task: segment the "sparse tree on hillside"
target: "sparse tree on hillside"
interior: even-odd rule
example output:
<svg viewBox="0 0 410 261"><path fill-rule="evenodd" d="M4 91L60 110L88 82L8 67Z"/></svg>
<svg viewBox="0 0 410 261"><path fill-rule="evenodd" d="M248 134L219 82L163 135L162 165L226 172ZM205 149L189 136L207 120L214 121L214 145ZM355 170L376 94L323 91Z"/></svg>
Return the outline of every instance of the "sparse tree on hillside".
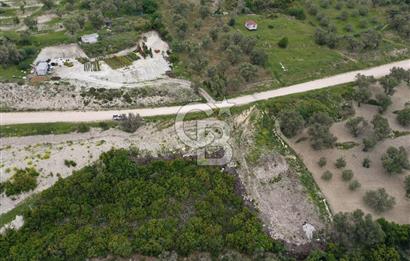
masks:
<svg viewBox="0 0 410 261"><path fill-rule="evenodd" d="M378 114L376 115L375 115L372 121L374 132L376 136L379 141L389 137L390 133L391 133L391 129L389 125L388 120Z"/></svg>
<svg viewBox="0 0 410 261"><path fill-rule="evenodd" d="M379 106L379 112L382 113L386 111L387 109L392 103L390 96L389 96L385 94L381 93L376 95L376 100Z"/></svg>
<svg viewBox="0 0 410 261"><path fill-rule="evenodd" d="M406 197L409 198L410 198L410 175L405 178L405 183L404 181L405 185Z"/></svg>
<svg viewBox="0 0 410 261"><path fill-rule="evenodd" d="M278 43L278 46L282 48L287 48L288 44L288 39L287 37L283 37Z"/></svg>
<svg viewBox="0 0 410 261"><path fill-rule="evenodd" d="M54 5L54 1L52 0L41 0L41 1L46 9L51 9Z"/></svg>
<svg viewBox="0 0 410 261"><path fill-rule="evenodd" d="M299 133L304 127L304 122L305 124L303 117L296 111L285 111L280 114L279 119L280 127L282 132L285 136L289 138L293 137Z"/></svg>
<svg viewBox="0 0 410 261"><path fill-rule="evenodd" d="M392 175L402 173L404 169L410 169L410 164L407 153L404 147L400 146L398 149L394 147L389 147L384 155L383 155L381 159L382 159L383 166L388 174Z"/></svg>
<svg viewBox="0 0 410 261"><path fill-rule="evenodd" d="M76 32L80 30L80 26L77 20L73 17L68 17L70 18L65 19L63 23L64 26L70 34L74 35Z"/></svg>
<svg viewBox="0 0 410 261"><path fill-rule="evenodd" d="M326 148L330 148L334 147L334 145L337 139L334 135L330 133L329 128L329 127L322 125L318 124L314 124L309 128L308 133L310 135L311 145L315 150L318 150Z"/></svg>
<svg viewBox="0 0 410 261"><path fill-rule="evenodd" d="M261 49L256 49L252 51L250 57L252 63L256 65L264 66L266 65L268 61L268 57L265 51Z"/></svg>
<svg viewBox="0 0 410 261"><path fill-rule="evenodd" d="M341 157L337 159L335 163L335 167L339 169L346 167L346 160L342 157Z"/></svg>
<svg viewBox="0 0 410 261"><path fill-rule="evenodd" d="M122 115L123 119L120 123L120 127L123 131L132 133L136 131L137 129L143 125L144 121L142 117L138 114L129 113L128 116L124 114Z"/></svg>
<svg viewBox="0 0 410 261"><path fill-rule="evenodd" d="M399 85L400 81L396 78L390 75L388 75L384 77L380 80L381 85L382 85L384 90L387 95L393 95L395 91L395 88Z"/></svg>
<svg viewBox="0 0 410 261"><path fill-rule="evenodd" d="M235 45L231 45L227 50L227 57L228 61L232 64L235 64L239 62L241 58L242 54L242 53L241 49L237 46Z"/></svg>
<svg viewBox="0 0 410 261"><path fill-rule="evenodd" d="M241 75L245 80L247 82L248 82L253 79L254 79L257 73L257 68L256 66L249 63L242 63L240 66L239 71Z"/></svg>
<svg viewBox="0 0 410 261"><path fill-rule="evenodd" d="M364 45L364 48L367 49L377 49L379 46L382 39L381 35L380 33L373 30L370 30L361 34L361 40Z"/></svg>
<svg viewBox="0 0 410 261"><path fill-rule="evenodd" d="M362 103L367 103L369 100L371 96L371 93L368 87L363 86L359 86L355 89L355 93L354 98L358 103L359 108L360 107Z"/></svg>
<svg viewBox="0 0 410 261"><path fill-rule="evenodd" d="M349 130L351 134L355 137L358 137L368 126L369 125L367 121L362 117L356 117L348 120L345 125Z"/></svg>
<svg viewBox="0 0 410 261"><path fill-rule="evenodd" d="M376 146L378 139L374 133L369 136L363 139L363 143L364 147L363 146L363 151L367 152Z"/></svg>
<svg viewBox="0 0 410 261"><path fill-rule="evenodd" d="M94 28L99 29L103 26L104 22L104 17L101 11L100 10L96 10L92 12L91 12L88 18Z"/></svg>
<svg viewBox="0 0 410 261"><path fill-rule="evenodd" d="M390 71L390 76L391 76L399 81L402 81L407 79L408 75L408 71L400 67L393 67Z"/></svg>
<svg viewBox="0 0 410 261"><path fill-rule="evenodd" d="M397 120L401 126L407 127L410 126L410 107L408 107L398 112L397 116Z"/></svg>
<svg viewBox="0 0 410 261"><path fill-rule="evenodd" d="M327 163L327 159L325 157L321 157L318 162L318 164L321 168L325 166Z"/></svg>
<svg viewBox="0 0 410 261"><path fill-rule="evenodd" d="M384 188L378 188L380 189L376 190L367 191L363 199L366 205L373 209L375 212L380 213L387 211L393 208L396 203L395 198L389 195Z"/></svg>
<svg viewBox="0 0 410 261"><path fill-rule="evenodd" d="M311 124L317 124L328 127L332 126L333 120L329 115L328 113L324 112L316 112L310 117L309 122Z"/></svg>
<svg viewBox="0 0 410 261"><path fill-rule="evenodd" d="M0 39L0 64L5 65L16 64L20 62L23 58L22 54L20 52L14 43L7 40L4 40Z"/></svg>
<svg viewBox="0 0 410 261"><path fill-rule="evenodd" d="M256 46L256 40L252 38L248 37L243 37L239 43L239 45L244 53L249 54L253 51L255 46Z"/></svg>
<svg viewBox="0 0 410 261"><path fill-rule="evenodd" d="M365 158L362 163L362 166L365 168L370 168L371 160L369 158Z"/></svg>
<svg viewBox="0 0 410 261"><path fill-rule="evenodd" d="M372 76L368 76L361 74L357 74L356 77L356 84L360 87L368 87L372 84L376 82L376 79Z"/></svg>
<svg viewBox="0 0 410 261"><path fill-rule="evenodd" d="M215 41L219 38L218 37L219 32L218 28L212 28L209 32L209 34L212 40Z"/></svg>
<svg viewBox="0 0 410 261"><path fill-rule="evenodd" d="M208 7L205 6L201 6L199 9L199 13L202 19L204 19L209 15L209 11Z"/></svg>
<svg viewBox="0 0 410 261"><path fill-rule="evenodd" d="M375 222L369 214L365 215L362 210L357 210L351 213L337 213L334 217L334 221L332 225L331 236L334 242L338 242L342 246L346 248L351 249L355 248L359 246L369 247L370 248L384 242L385 235L379 223Z"/></svg>
<svg viewBox="0 0 410 261"><path fill-rule="evenodd" d="M28 16L24 19L24 23L29 29L34 31L37 30L37 20L30 16Z"/></svg>

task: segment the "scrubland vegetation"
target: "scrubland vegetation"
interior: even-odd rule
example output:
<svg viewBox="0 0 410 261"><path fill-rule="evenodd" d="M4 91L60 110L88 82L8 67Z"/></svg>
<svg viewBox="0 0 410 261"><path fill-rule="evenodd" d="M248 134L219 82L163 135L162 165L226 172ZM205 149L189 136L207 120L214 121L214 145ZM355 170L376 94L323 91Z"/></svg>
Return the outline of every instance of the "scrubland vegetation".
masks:
<svg viewBox="0 0 410 261"><path fill-rule="evenodd" d="M185 256L197 251L210 253L214 257L222 256L227 251L235 250L252 259L268 260L273 257L279 260L292 260L283 250L281 243L273 240L263 231L262 225L253 210L246 206L241 198L235 191L235 176L223 172L215 167L199 167L190 160L173 159L168 161L139 158L135 151L118 150L104 153L98 162L77 172L70 177L60 180L51 188L30 200L30 208L23 208L25 224L20 230L8 232L0 237L0 254L9 260L34 259L39 260L47 258L59 259L84 259L88 257L103 257L109 254L119 257L128 257L135 253L150 256L159 256L166 257L174 250L179 256ZM387 260L398 260L407 256L406 249L410 242L410 227L406 225L398 225L382 219L376 221L359 210L353 213L342 213L335 215L333 225L323 233L328 245L320 250L314 246L307 260L321 260L326 257L347 258L360 257L369 260Z"/></svg>
<svg viewBox="0 0 410 261"><path fill-rule="evenodd" d="M203 251L217 254L227 249L234 249L241 253L252 254L258 251L277 251L281 249L279 243L275 242L263 231L261 223L252 210L245 206L241 198L235 194L235 178L214 167L199 167L189 160L179 160L144 162L136 161L135 156L130 152L120 150L106 153L101 156L101 161L94 166L87 167L42 193L30 210L25 213L25 227L16 233L11 231L5 236L1 236L0 252L3 257L8 257L12 260L28 259L41 259L52 257L59 259L83 259L87 257L104 256L109 253L126 257L136 252L145 255L158 255L166 251L176 250L178 254L187 255L197 251Z"/></svg>

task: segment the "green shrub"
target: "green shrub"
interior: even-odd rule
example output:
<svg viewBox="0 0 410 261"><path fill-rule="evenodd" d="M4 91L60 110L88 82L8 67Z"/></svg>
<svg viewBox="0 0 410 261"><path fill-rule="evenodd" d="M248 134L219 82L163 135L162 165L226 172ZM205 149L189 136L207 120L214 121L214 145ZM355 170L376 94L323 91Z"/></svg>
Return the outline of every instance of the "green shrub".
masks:
<svg viewBox="0 0 410 261"><path fill-rule="evenodd" d="M398 112L397 116L397 120L401 126L407 127L410 126L410 107L408 107Z"/></svg>
<svg viewBox="0 0 410 261"><path fill-rule="evenodd" d="M318 164L320 167L324 167L327 163L327 159L325 157L321 157L318 162Z"/></svg>
<svg viewBox="0 0 410 261"><path fill-rule="evenodd" d="M381 213L389 210L393 208L396 203L395 198L391 196L386 192L384 188L378 188L380 189L376 190L367 191L363 199L366 205L368 206L378 213Z"/></svg>
<svg viewBox="0 0 410 261"><path fill-rule="evenodd" d="M278 46L281 48L287 48L288 44L288 39L287 37L283 37L278 43Z"/></svg>
<svg viewBox="0 0 410 261"><path fill-rule="evenodd" d="M72 160L69 160L65 159L64 162L65 166L70 167L74 167L78 164L74 161Z"/></svg>
<svg viewBox="0 0 410 261"><path fill-rule="evenodd" d="M180 256L187 256L192 253L205 252L217 254L224 253L228 249L251 255L262 249L267 252L280 250L281 244L271 238L264 229L256 211L248 208L241 197L235 193L235 178L215 166L198 166L195 161L185 159L145 161L137 164L133 152L123 150L102 153L100 163L86 167L66 179L60 179L57 184L39 195L35 200L32 207L27 208L24 228L1 236L1 256L6 257L16 256L16 260L27 260L29 256L39 260L50 259L79 260L106 255L129 256L135 253L147 256L157 256L167 251L174 252ZM33 242L42 246L33 248Z"/></svg>
<svg viewBox="0 0 410 261"><path fill-rule="evenodd" d="M135 114L129 113L128 116L124 114L123 116L123 120L120 123L120 129L126 132L132 133L134 132L140 127L144 124L144 122L143 118L138 115L140 114Z"/></svg>
<svg viewBox="0 0 410 261"><path fill-rule="evenodd" d="M305 16L304 9L302 8L290 8L288 11L288 13L289 15L294 17L299 20L302 20L306 19L306 14Z"/></svg>
<svg viewBox="0 0 410 261"><path fill-rule="evenodd" d="M405 180L405 185L406 197L410 198L410 175L406 177Z"/></svg>
<svg viewBox="0 0 410 261"><path fill-rule="evenodd" d="M2 182L3 189L5 192L7 196L11 196L21 194L22 192L26 192L35 189L37 186L37 178L40 174L33 168L28 168L24 169L17 169L15 173L10 179L3 183Z"/></svg>
<svg viewBox="0 0 410 261"><path fill-rule="evenodd" d="M344 158L342 157L341 157L337 159L335 164L336 168L340 169L345 167L346 166L346 162Z"/></svg>
<svg viewBox="0 0 410 261"><path fill-rule="evenodd" d="M365 158L362 163L362 166L365 168L370 168L370 166L371 160L369 158Z"/></svg>
<svg viewBox="0 0 410 261"><path fill-rule="evenodd" d="M99 122L98 125L102 130L108 130L110 128L107 122Z"/></svg>
<svg viewBox="0 0 410 261"><path fill-rule="evenodd" d="M349 184L349 189L353 191L354 191L361 187L361 184L356 180L352 180Z"/></svg>
<svg viewBox="0 0 410 261"><path fill-rule="evenodd" d="M352 179L354 175L352 170L344 170L343 169L342 176L343 181L350 181Z"/></svg>
<svg viewBox="0 0 410 261"><path fill-rule="evenodd" d="M81 133L84 133L89 131L90 129L90 127L84 123L80 123L77 127L77 131Z"/></svg>
<svg viewBox="0 0 410 261"><path fill-rule="evenodd" d="M328 171L328 170L324 172L321 177L323 180L328 181L332 179L333 175L330 171Z"/></svg>

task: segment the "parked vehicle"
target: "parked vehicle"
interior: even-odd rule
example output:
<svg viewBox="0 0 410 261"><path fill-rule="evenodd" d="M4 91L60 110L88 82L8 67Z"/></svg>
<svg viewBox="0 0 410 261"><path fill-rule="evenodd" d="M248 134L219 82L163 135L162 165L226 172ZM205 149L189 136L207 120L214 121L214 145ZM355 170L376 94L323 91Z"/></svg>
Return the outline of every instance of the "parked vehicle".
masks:
<svg viewBox="0 0 410 261"><path fill-rule="evenodd" d="M112 118L113 120L118 121L124 120L125 116L124 118L124 115L122 115L114 114Z"/></svg>

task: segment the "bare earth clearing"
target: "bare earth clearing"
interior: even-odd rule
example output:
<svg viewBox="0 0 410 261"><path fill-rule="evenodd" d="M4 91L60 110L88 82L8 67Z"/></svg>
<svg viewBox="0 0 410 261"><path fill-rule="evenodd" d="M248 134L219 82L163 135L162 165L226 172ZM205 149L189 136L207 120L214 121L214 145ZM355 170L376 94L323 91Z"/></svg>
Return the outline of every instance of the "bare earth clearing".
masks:
<svg viewBox="0 0 410 261"><path fill-rule="evenodd" d="M157 32L153 31L149 31L141 35L141 39L138 43L139 46L144 42L147 47L152 50L152 57L148 56L144 58L139 55L139 59L135 61L129 66L117 69L113 69L106 63L102 60L98 59L100 64L99 69L95 71L89 70L85 70L84 64L75 59L81 57L88 58L82 50L77 44L63 45L47 47L42 50L34 62L50 60L57 65L52 67L51 75L60 77L64 80L68 80L78 85L97 88L117 88L126 87L144 81L148 81L163 78L167 79L166 72L171 70L170 64L167 59L169 47L167 43L162 40ZM116 54L110 55L104 58L116 56L123 56L133 51L137 48L137 44L134 48L129 48Z"/></svg>
<svg viewBox="0 0 410 261"><path fill-rule="evenodd" d="M312 173L321 190L327 198L334 213L339 212L350 212L359 208L378 217L383 217L389 220L401 223L410 223L410 200L406 199L404 187L404 179L406 175L410 174L410 171L406 171L402 174L390 176L384 171L381 161L381 157L386 151L388 147L392 146L397 147L401 146L405 147L406 151L410 154L410 136L406 135L393 139L389 138L377 144L375 148L369 152L362 152L362 145L360 145L348 150L336 149L331 149L316 151L312 149L308 140L297 143L296 141L303 137L307 137L306 129L305 132L290 140L291 145L301 157L308 168ZM385 188L387 193L395 197L396 201L395 207L390 211L380 214L375 213L364 204L362 198L367 190L374 190L382 187ZM387 118L391 127L393 130L410 131L410 129L402 127L396 122L396 116L393 111L403 109L406 102L410 102L410 89L402 85L392 97L393 104L389 108L382 116ZM337 169L334 165L336 159L342 157L347 161L346 169L351 169L354 173L353 179L357 179L361 184L361 188L353 192L349 190L348 183L343 181L341 177L342 169ZM369 132L363 134L356 139L350 134L345 126L345 121L333 124L331 131L338 139L340 143L351 141L362 144L362 140ZM360 107L356 108L356 116L363 116L369 123L378 111L376 106L368 105L363 105ZM325 181L320 177L327 169L333 173L333 178L329 181ZM366 168L362 167L362 160L367 157L371 160L371 168ZM327 165L321 169L317 163L321 157L327 158ZM375 91L382 92L381 87L374 87Z"/></svg>
<svg viewBox="0 0 410 261"><path fill-rule="evenodd" d="M252 202L259 211L262 219L272 237L278 239L283 239L287 242L291 242L297 245L305 244L309 242L302 229L305 222L313 225L317 231L324 227L317 208L311 203L305 189L301 184L298 176L296 172L290 168L285 158L276 152L272 151L264 151L256 164L249 163L246 156L254 147L254 137L255 125L250 117L260 117L260 112L252 108L235 119L233 125L238 142L234 144L235 159L239 162L238 173L246 191L246 198Z"/></svg>
<svg viewBox="0 0 410 261"><path fill-rule="evenodd" d="M125 87L117 90L116 95L110 94L111 90L107 89L97 89L96 94L105 98L101 98L89 93L89 88L79 85L66 84L59 82L48 82L42 83L38 86L26 85L19 85L11 83L0 84L0 107L6 110L15 110L19 111L30 110L95 110L121 108L128 108L149 107L161 105L163 106L177 104L183 104L202 100L193 90L189 81L173 79L167 80L159 80L149 81L137 84L132 87ZM102 95L103 92L107 94Z"/></svg>

